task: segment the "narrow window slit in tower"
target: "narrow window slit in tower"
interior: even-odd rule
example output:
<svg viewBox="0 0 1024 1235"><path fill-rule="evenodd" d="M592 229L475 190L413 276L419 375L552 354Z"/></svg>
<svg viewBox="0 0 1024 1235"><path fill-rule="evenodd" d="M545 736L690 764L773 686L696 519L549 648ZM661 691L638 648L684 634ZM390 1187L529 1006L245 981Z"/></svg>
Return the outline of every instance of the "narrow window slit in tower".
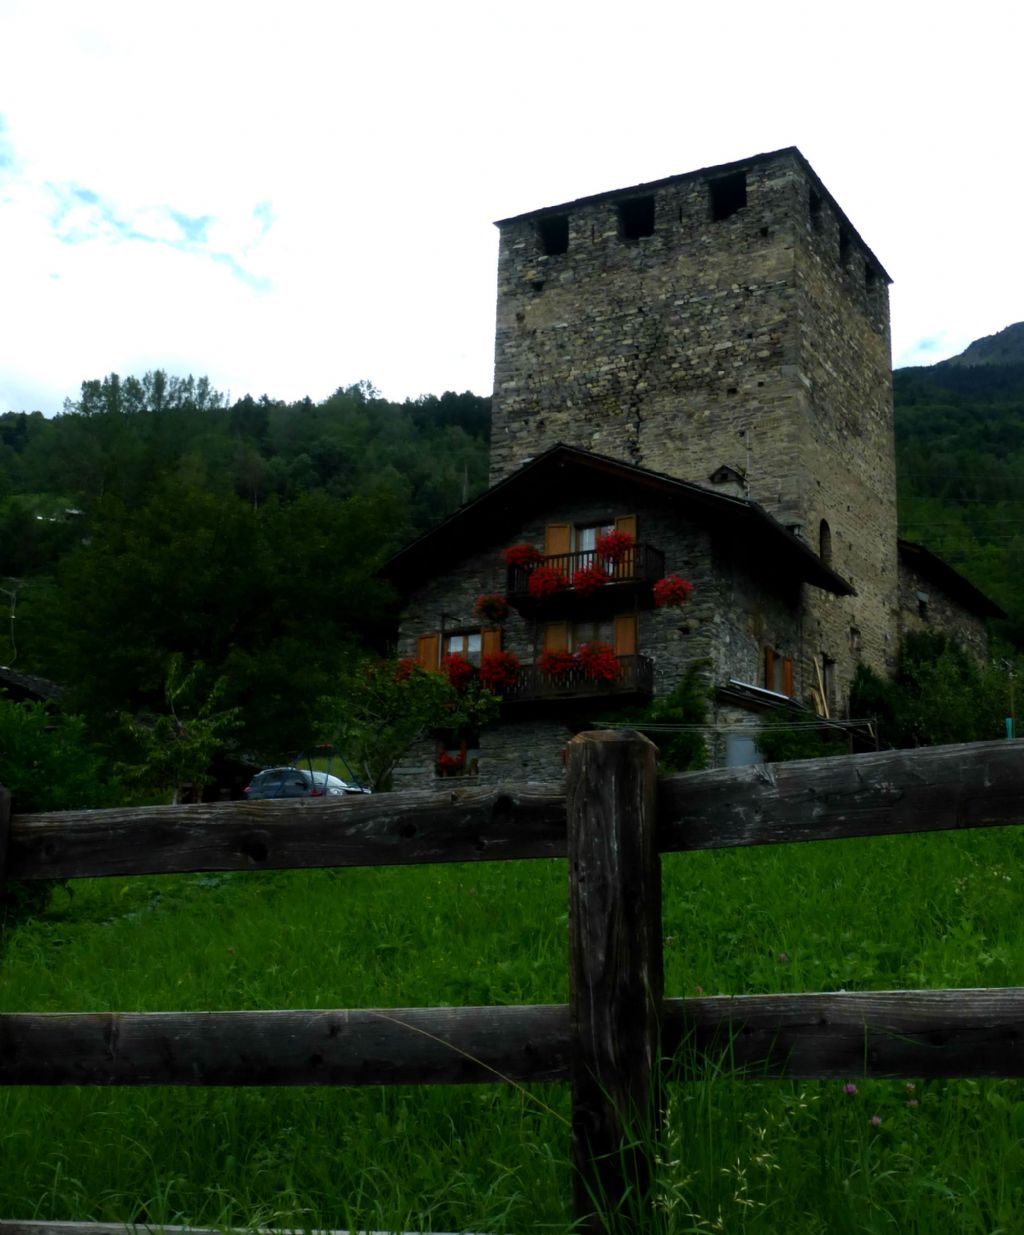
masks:
<svg viewBox="0 0 1024 1235"><path fill-rule="evenodd" d="M537 223L537 228L541 247L544 254L548 256L553 256L567 253L569 245L569 221L567 215L554 215L541 218Z"/></svg>
<svg viewBox="0 0 1024 1235"><path fill-rule="evenodd" d="M618 213L620 237L625 240L633 240L649 236L654 233L654 196L645 196L618 202Z"/></svg>
<svg viewBox="0 0 1024 1235"><path fill-rule="evenodd" d="M809 217L812 227L816 230L820 229L822 218L822 197L814 188L809 189L808 206Z"/></svg>
<svg viewBox="0 0 1024 1235"><path fill-rule="evenodd" d="M849 231L845 227L841 227L839 234L839 262L840 266L845 267L849 261L852 245Z"/></svg>
<svg viewBox="0 0 1024 1235"><path fill-rule="evenodd" d="M711 216L713 221L722 221L729 218L747 205L747 189L745 172L738 172L709 181Z"/></svg>

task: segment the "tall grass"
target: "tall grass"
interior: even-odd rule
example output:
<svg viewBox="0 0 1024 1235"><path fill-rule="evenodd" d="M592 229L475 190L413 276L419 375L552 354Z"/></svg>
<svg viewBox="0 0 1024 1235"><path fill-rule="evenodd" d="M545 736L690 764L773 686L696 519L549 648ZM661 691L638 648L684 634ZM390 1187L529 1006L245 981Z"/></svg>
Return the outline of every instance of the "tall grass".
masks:
<svg viewBox="0 0 1024 1235"><path fill-rule="evenodd" d="M465 1087L181 1089L24 1088L0 1091L0 1216L243 1225L255 1223L404 1230L565 1231L571 1227L566 1088ZM567 997L565 864L558 861L450 866L79 881L44 916L7 934L0 959L0 1007L4 1010L151 1010L564 1002ZM933 1235L1024 1230L1024 1088L1017 1082L853 1082L785 1083L709 1074L670 1088L652 1228L669 1232L886 1232ZM1024 834L1007 830L674 855L664 859L667 994L1024 984L1021 878Z"/></svg>

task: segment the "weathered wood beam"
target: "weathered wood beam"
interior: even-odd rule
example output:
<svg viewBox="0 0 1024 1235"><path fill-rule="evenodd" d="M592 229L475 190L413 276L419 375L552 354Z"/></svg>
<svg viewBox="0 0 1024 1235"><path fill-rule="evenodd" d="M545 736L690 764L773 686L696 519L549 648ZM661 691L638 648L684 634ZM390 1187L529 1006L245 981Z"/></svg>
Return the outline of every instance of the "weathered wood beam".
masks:
<svg viewBox="0 0 1024 1235"><path fill-rule="evenodd" d="M226 870L390 865L566 856L565 790L557 784L485 788L458 786L441 792L386 794L351 799L209 804L12 815L8 848L8 878L30 879ZM666 779L658 784L658 847L664 852L1024 823L1024 739L879 753L696 773Z"/></svg>
<svg viewBox="0 0 1024 1235"><path fill-rule="evenodd" d="M656 844L656 747L636 732L597 731L578 734L568 745L569 978L571 1035L572 1137L576 1229L602 1235L613 1225L617 1232L647 1230L660 1100L659 1044L663 981L660 862Z"/></svg>
<svg viewBox="0 0 1024 1235"><path fill-rule="evenodd" d="M666 1057L675 1057L674 1075L683 1078L720 1069L752 1079L784 1077L814 1079L872 1077L1024 1077L1024 987L721 997L665 1001L662 1043Z"/></svg>
<svg viewBox="0 0 1024 1235"><path fill-rule="evenodd" d="M448 1084L566 1080L569 1073L569 1019L566 1005L506 1007L206 1012L0 1014L0 1084L197 1085L305 1085Z"/></svg>
<svg viewBox="0 0 1024 1235"><path fill-rule="evenodd" d="M710 771L665 779L659 786L659 847L664 852L970 828L1024 823L1024 740L962 744Z"/></svg>
<svg viewBox="0 0 1024 1235"><path fill-rule="evenodd" d="M570 1080L570 1017L568 1005L481 1008L127 1013L0 1013L0 1084L241 1085L529 1082ZM1003 988L711 997L663 1001L662 1050L677 1080L724 1067L754 1078L803 1078L1024 1076L1024 987Z"/></svg>
<svg viewBox="0 0 1024 1235"><path fill-rule="evenodd" d="M201 804L13 815L10 843L10 876L25 879L172 873L176 872L392 865L565 856L565 799L562 787L502 787L483 789L461 783L442 792L412 792L346 798Z"/></svg>

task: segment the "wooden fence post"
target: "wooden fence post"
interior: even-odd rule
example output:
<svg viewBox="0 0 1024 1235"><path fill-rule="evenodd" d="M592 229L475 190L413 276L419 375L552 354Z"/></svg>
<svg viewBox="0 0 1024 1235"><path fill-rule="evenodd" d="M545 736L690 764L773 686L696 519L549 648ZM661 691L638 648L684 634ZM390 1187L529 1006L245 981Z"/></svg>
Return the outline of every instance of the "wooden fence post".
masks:
<svg viewBox="0 0 1024 1235"><path fill-rule="evenodd" d="M592 1234L645 1229L659 1116L659 1031L663 986L660 859L656 843L656 747L644 737L632 731L597 731L578 734L568 745L568 840L572 1130L575 1214L581 1230Z"/></svg>

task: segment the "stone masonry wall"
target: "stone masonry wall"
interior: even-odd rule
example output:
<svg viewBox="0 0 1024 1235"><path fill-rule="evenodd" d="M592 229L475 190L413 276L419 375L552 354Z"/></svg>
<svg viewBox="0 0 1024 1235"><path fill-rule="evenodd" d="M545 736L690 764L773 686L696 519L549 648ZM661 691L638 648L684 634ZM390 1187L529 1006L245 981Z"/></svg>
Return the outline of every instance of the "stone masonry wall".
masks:
<svg viewBox="0 0 1024 1235"><path fill-rule="evenodd" d="M670 504L656 502L643 506L621 495L604 498L594 495L554 502L543 514L529 518L506 544L524 540L541 546L547 522L568 522L584 526L608 521L617 515L637 514L637 540L665 552L667 573L679 573L695 584L692 599L683 609L635 608L631 598L605 612L637 612L637 652L653 660L655 695L667 695L691 666L700 663L708 688L730 678L762 686L765 647L771 645L800 664L799 589L780 585L766 565L743 561L742 549L720 542L712 531L681 516ZM501 555L504 544L454 562L410 596L401 621L398 654L415 656L417 636L431 631L478 627L472 608L480 592L504 592L507 572ZM561 751L573 731L556 716L518 720L516 705L505 707L501 722L481 733L477 772L482 780L549 780L561 773ZM561 616L554 610L537 622L513 612L503 628L503 646L531 664L543 646L543 623ZM395 774L396 788L429 788L439 783L433 770L437 743L427 739L409 754ZM591 722L613 717L617 700L611 696L580 705L576 717L589 712ZM793 692L800 699L807 687L798 670Z"/></svg>
<svg viewBox="0 0 1024 1235"><path fill-rule="evenodd" d="M823 656L836 663L833 710L842 713L848 684L860 658L884 674L894 668L898 625L895 481L886 276L799 158L788 151L722 169L745 174L746 201L723 219L712 218L718 172L702 173L605 195L501 224L491 460L493 483L559 440L702 484L721 463L745 474L749 495L818 549L822 519L830 529L833 567L857 588L857 597L839 599L807 587L803 607L801 680L813 686ZM652 233L631 240L622 236L622 205L653 198ZM567 219L567 251L549 254L551 219Z"/></svg>
<svg viewBox="0 0 1024 1235"><path fill-rule="evenodd" d="M981 662L987 661L989 652L987 631L984 620L969 612L946 594L932 581L921 575L905 559L899 562L900 638L913 631L929 631L951 635L968 651ZM926 602L921 600L919 594L927 597Z"/></svg>

